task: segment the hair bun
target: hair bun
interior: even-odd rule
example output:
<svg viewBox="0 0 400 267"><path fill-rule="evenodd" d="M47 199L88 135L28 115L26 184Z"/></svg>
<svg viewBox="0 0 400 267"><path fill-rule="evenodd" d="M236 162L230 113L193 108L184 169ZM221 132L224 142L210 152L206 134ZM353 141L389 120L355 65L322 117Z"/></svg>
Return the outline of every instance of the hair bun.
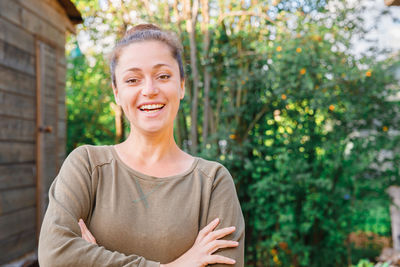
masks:
<svg viewBox="0 0 400 267"><path fill-rule="evenodd" d="M132 35L132 34L140 31L153 30L157 31L161 31L161 29L157 26L153 24L140 24L133 27L126 32L125 35L126 36Z"/></svg>

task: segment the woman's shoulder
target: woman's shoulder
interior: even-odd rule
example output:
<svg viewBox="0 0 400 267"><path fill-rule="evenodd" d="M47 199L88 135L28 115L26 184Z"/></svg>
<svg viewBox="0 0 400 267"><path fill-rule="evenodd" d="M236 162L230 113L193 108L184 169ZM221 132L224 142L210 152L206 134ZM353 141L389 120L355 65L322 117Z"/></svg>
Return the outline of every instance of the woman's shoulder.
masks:
<svg viewBox="0 0 400 267"><path fill-rule="evenodd" d="M213 160L203 159L205 158L198 157L198 160L197 169L207 176L211 179L214 180L224 178L232 179L232 177L230 173L226 167L221 163Z"/></svg>
<svg viewBox="0 0 400 267"><path fill-rule="evenodd" d="M235 182L232 176L227 168L221 163L216 161L203 159L204 158L199 158L198 163L198 169L202 171L206 175L207 175L209 179L212 184L212 189L215 193L216 191L221 190L226 193L227 192L231 192L232 194L236 194Z"/></svg>
<svg viewBox="0 0 400 267"><path fill-rule="evenodd" d="M78 161L86 165L91 169L95 168L97 166L102 165L106 163L110 163L112 161L113 157L111 150L111 146L107 145L90 145L86 144L77 147L71 151L71 152L66 158L65 162L74 162Z"/></svg>

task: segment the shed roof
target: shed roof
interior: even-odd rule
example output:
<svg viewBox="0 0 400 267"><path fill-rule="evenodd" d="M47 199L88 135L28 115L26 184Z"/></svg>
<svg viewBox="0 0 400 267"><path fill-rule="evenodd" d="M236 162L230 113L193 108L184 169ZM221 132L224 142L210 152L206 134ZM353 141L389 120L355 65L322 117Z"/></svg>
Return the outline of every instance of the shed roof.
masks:
<svg viewBox="0 0 400 267"><path fill-rule="evenodd" d="M83 22L83 20L80 13L75 6L70 0L58 0L58 1L62 7L63 7L72 23L74 24L78 24Z"/></svg>

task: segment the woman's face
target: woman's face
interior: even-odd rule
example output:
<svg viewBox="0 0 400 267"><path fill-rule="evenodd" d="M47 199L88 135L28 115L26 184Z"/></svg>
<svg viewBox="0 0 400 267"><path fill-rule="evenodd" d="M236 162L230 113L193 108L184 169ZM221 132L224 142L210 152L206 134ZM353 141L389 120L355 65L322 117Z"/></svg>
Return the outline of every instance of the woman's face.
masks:
<svg viewBox="0 0 400 267"><path fill-rule="evenodd" d="M142 42L134 43L122 49L115 71L116 85L113 85L113 91L117 104L121 106L130 122L134 126L136 130L144 132L157 132L173 129L173 122L179 108L180 101L184 96L184 81L180 79L179 67L177 62L173 57L169 48L166 44L158 41L144 41Z"/></svg>

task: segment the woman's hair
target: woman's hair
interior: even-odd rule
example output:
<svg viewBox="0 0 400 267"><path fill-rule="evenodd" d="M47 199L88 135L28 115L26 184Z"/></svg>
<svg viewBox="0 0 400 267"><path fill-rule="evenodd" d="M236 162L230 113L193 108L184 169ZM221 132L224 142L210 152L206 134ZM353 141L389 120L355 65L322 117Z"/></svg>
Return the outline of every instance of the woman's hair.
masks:
<svg viewBox="0 0 400 267"><path fill-rule="evenodd" d="M113 85L116 86L115 70L118 63L119 57L122 50L129 45L133 43L141 42L146 41L159 41L167 45L170 49L173 57L177 60L179 68L181 81L184 79L184 70L182 60L182 55L183 49L181 44L177 36L174 32L167 31L161 29L155 25L151 24L139 24L127 31L122 39L118 41L113 50L111 54L110 67Z"/></svg>

